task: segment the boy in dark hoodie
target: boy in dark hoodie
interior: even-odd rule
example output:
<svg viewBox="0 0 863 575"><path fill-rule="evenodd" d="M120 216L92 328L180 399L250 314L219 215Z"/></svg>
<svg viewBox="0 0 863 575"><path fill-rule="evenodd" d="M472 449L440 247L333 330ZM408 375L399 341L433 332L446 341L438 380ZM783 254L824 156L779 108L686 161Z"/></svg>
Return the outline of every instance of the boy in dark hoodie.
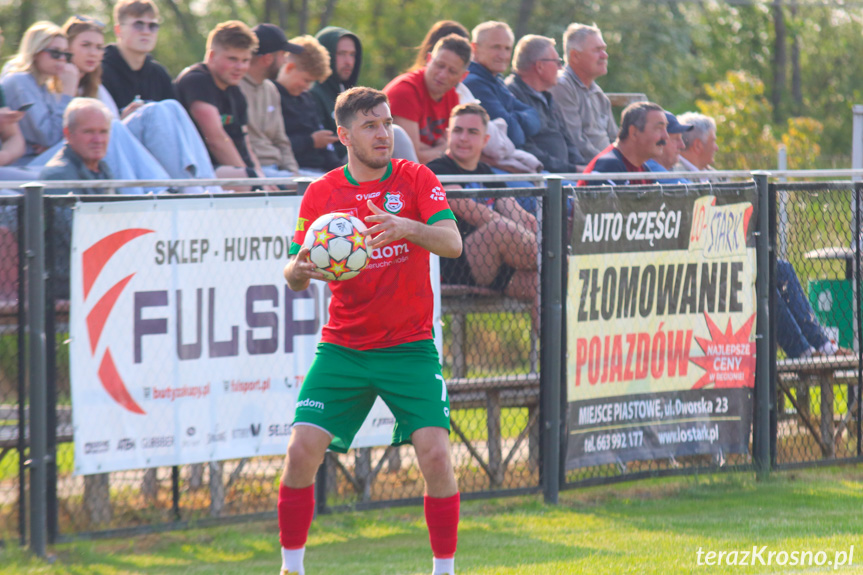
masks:
<svg viewBox="0 0 863 575"><path fill-rule="evenodd" d="M323 128L332 131L335 135L337 128L334 117L335 101L339 94L357 85L362 63L362 43L354 33L340 27L328 26L317 33L315 37L321 45L326 48L330 55L330 66L333 73L323 82L317 82L311 90L317 102L320 116L323 120ZM346 149L340 142L333 143L336 152L340 158L344 158L346 154Z"/></svg>

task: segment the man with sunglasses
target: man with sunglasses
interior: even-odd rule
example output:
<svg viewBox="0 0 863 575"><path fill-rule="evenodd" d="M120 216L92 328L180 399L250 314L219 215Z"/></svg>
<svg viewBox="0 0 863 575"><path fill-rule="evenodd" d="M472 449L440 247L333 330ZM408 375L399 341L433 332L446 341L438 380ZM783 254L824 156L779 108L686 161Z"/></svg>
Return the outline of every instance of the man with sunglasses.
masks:
<svg viewBox="0 0 863 575"><path fill-rule="evenodd" d="M172 85L172 78L166 69L150 55L156 45L160 23L158 7L152 0L120 0L113 8L114 30L118 43L106 46L104 56L102 82L111 95L120 110L125 116L148 101L159 101L175 98Z"/></svg>
<svg viewBox="0 0 863 575"><path fill-rule="evenodd" d="M515 48L512 64L513 72L505 82L511 93L519 100L534 109L539 115L541 126L538 132L527 137L522 149L536 156L542 163L545 170L554 173L571 173L579 171L579 166L588 163L581 157L574 142L563 128L565 123L561 109L548 91L557 84L557 74L564 64L555 49L555 39L536 35L526 35L520 39Z"/></svg>

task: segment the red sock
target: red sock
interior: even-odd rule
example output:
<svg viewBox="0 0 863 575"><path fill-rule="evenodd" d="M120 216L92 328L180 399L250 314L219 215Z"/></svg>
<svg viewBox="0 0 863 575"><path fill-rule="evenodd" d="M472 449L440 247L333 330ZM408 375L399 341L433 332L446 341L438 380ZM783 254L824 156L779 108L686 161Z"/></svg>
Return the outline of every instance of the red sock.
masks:
<svg viewBox="0 0 863 575"><path fill-rule="evenodd" d="M460 502L460 492L448 498L434 498L427 495L424 498L424 508L431 546L434 557L441 559L453 558L456 550L458 535L458 529Z"/></svg>
<svg viewBox="0 0 863 575"><path fill-rule="evenodd" d="M278 518L280 533L280 541L283 548L288 549L299 549L305 546L309 531L314 515L315 502L314 495L314 484L305 488L295 489L280 484L278 503Z"/></svg>

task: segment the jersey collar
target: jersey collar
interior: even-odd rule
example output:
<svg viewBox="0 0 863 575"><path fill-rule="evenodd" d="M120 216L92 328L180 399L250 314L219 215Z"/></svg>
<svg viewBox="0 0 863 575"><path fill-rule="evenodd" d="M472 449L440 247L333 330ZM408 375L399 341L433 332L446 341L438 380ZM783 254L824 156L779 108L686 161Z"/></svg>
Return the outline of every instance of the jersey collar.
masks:
<svg viewBox="0 0 863 575"><path fill-rule="evenodd" d="M356 181L349 171L347 163L343 169L345 178L353 185L360 186L360 183ZM380 179L379 182L383 182L389 178L393 171L393 164L391 160L387 166L386 170L384 174Z"/></svg>

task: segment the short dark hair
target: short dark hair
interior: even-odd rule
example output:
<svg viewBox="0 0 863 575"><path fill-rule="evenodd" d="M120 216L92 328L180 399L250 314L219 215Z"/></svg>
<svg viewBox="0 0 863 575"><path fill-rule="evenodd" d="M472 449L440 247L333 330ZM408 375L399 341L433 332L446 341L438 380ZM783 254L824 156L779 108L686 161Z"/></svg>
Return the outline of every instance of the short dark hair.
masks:
<svg viewBox="0 0 863 575"><path fill-rule="evenodd" d="M470 63L472 55L472 49L469 41L465 38L457 34L450 34L437 41L430 54L435 54L442 49L452 52L460 58L466 67Z"/></svg>
<svg viewBox="0 0 863 575"><path fill-rule="evenodd" d="M463 25L455 21L449 20L443 20L435 23L430 29L422 42L417 48L418 53L414 64L409 71L414 71L425 66L427 55L430 54L437 41L442 38L451 34L456 34L463 37L469 41L470 37L469 33Z"/></svg>
<svg viewBox="0 0 863 575"><path fill-rule="evenodd" d="M655 103L642 101L633 103L628 106L622 111L621 122L617 140L622 141L626 140L629 134L629 128L634 125L639 132L643 132L646 126L647 118L649 112L654 111L664 112L664 109Z"/></svg>
<svg viewBox="0 0 863 575"><path fill-rule="evenodd" d="M387 95L382 91L366 87L355 87L341 93L336 99L334 113L337 125L348 128L359 112L366 113L382 103L389 103Z"/></svg>
<svg viewBox="0 0 863 575"><path fill-rule="evenodd" d="M482 120L483 124L486 129L490 121L490 117L486 110L479 104L475 103L467 103L465 104L461 104L453 108L450 117L450 119L465 115L478 115Z"/></svg>

